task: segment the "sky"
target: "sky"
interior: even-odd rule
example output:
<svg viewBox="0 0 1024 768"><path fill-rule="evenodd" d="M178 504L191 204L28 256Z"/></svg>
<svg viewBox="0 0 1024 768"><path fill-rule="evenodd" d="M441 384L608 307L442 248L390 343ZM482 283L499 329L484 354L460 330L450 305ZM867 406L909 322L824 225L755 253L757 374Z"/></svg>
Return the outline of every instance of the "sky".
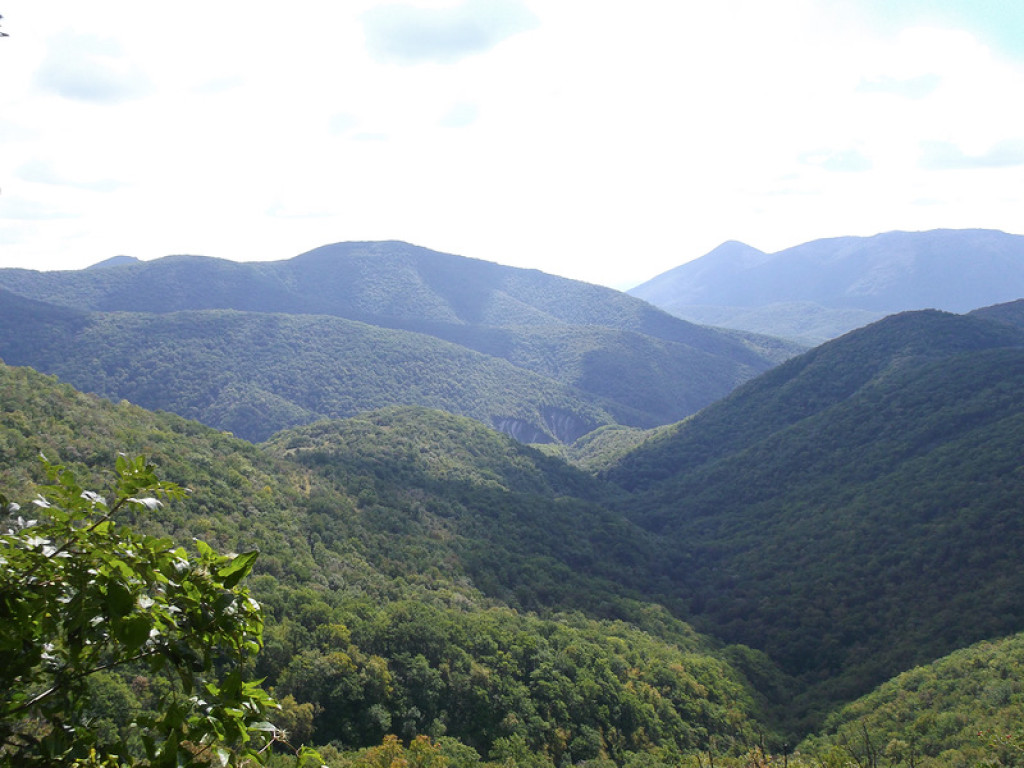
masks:
<svg viewBox="0 0 1024 768"><path fill-rule="evenodd" d="M938 228L989 228L1024 234L1024 3L1020 0L599 0L328 0L141 3L134 0L5 0L0 6L0 191L0 267L76 270L119 254L146 260L183 252L242 261L283 260L329 242L398 239L437 250L626 289L734 239L770 252L819 238Z"/></svg>

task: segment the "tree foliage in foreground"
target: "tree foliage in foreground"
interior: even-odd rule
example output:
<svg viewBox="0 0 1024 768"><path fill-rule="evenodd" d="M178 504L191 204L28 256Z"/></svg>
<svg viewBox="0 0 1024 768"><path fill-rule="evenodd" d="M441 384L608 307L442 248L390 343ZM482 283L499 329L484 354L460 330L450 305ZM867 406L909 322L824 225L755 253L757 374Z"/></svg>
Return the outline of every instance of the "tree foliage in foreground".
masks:
<svg viewBox="0 0 1024 768"><path fill-rule="evenodd" d="M260 649L263 623L259 605L239 583L253 567L258 551L223 556L198 540L196 557L164 538L137 533L124 522L184 493L180 487L157 480L152 464L118 457L115 488L110 500L81 487L66 467L43 460L50 482L33 502L38 519L25 518L19 506L0 496L0 505L8 518L0 540L0 765L130 765L145 759L150 766L235 765L245 758L260 760L282 735L266 720L276 704L258 683L244 679L244 664ZM97 729L90 720L91 684L114 670L134 673L136 682L164 682L162 701L124 729ZM312 753L300 752L299 761L314 759Z"/></svg>

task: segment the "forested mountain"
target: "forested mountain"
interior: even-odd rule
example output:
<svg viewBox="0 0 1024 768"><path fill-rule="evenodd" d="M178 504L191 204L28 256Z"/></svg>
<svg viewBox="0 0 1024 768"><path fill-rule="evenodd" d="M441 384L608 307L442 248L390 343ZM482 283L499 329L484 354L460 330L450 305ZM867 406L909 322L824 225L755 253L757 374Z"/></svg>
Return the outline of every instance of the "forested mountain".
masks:
<svg viewBox="0 0 1024 768"><path fill-rule="evenodd" d="M584 610L591 616L624 618L623 596L649 597L649 580L644 576L645 564L657 556L655 542L648 534L603 505L608 489L593 477L510 439L500 438L491 430L468 419L421 408L390 408L342 421L322 422L281 433L266 445L271 453L288 458L362 499L371 499L375 527L387 533L390 539L407 538L411 549L423 548L422 542L436 536L456 555L464 570L480 590L520 609L542 610L553 605Z"/></svg>
<svg viewBox="0 0 1024 768"><path fill-rule="evenodd" d="M818 240L769 254L738 242L726 243L702 257L668 271L630 290L630 294L644 299L680 317L696 322L754 331L815 344L899 311L930 308L959 312L1020 298L1024 293L1024 237L991 230L938 230L922 232L891 232L869 237L843 237Z"/></svg>
<svg viewBox="0 0 1024 768"><path fill-rule="evenodd" d="M626 422L650 417L486 355L435 338L327 316L270 314L212 310L165 314L56 312L45 306L26 307L24 300L4 302L0 312L5 333L0 341L0 357L73 380L81 388L115 400L122 399L196 419L251 440L262 440L281 429L331 416L344 416L392 404L425 405L465 414L528 441L570 440L602 424L615 423L613 412Z"/></svg>
<svg viewBox="0 0 1024 768"><path fill-rule="evenodd" d="M972 311L970 315L1008 324L1024 329L1024 299L1020 299L1015 301L983 308Z"/></svg>
<svg viewBox="0 0 1024 768"><path fill-rule="evenodd" d="M1018 329L974 317L924 311L897 315L815 349L776 368L677 427L662 430L611 468L605 476L632 493L623 509L631 519L663 538L676 553L671 578L688 600L690 620L716 636L762 648L786 670L804 680L809 697L798 705L811 715L826 702L862 693L892 674L972 642L1019 630L1024 624L1024 529L1019 518L1024 479L1021 469L1021 437L1024 433L1024 335Z"/></svg>
<svg viewBox="0 0 1024 768"><path fill-rule="evenodd" d="M48 273L0 269L0 357L58 375L82 389L156 409L167 409L257 441L280 429L326 417L340 417L391 404L424 405L467 415L528 442L570 441L604 424L621 424L645 428L677 421L729 392L733 387L797 352L797 347L773 339L720 332L687 323L619 292L548 275L435 252L401 243L350 243L324 247L287 261L245 264L200 257L170 257L152 262L116 261L99 269Z"/></svg>
<svg viewBox="0 0 1024 768"><path fill-rule="evenodd" d="M830 716L823 732L799 745L801 751L819 755L831 755L863 765L878 764L924 768L944 768L957 765L1018 765L1024 748L1024 729L1020 716L1024 695L1021 671L1024 666L1024 635L1020 634L983 642L955 652L931 664L908 670Z"/></svg>
<svg viewBox="0 0 1024 768"><path fill-rule="evenodd" d="M648 430L621 426L623 404L557 385L556 379L426 334L328 315L218 309L112 313L52 304L10 293L0 297L7 346L60 364L65 357L98 376L178 389L198 402L206 375L244 376L232 349L254 356L244 382L260 393L308 388L326 401L337 396L319 380L321 367L360 348L346 392L383 391L393 402L372 412L293 427L257 446L187 419L85 394L29 369L0 366L0 491L23 502L32 498L40 453L73 467L98 490L118 451L151 456L164 477L193 491L136 523L185 545L198 537L225 551L262 550L250 585L268 612L265 647L255 670L285 703L284 722L303 739L350 749L378 744L386 734L431 736L459 768L471 768L481 759L539 768L591 760L654 768L738 757L761 742L777 750L825 724L824 732L804 745L814 766L864 723L870 741L921 736L893 765L955 749L972 758L986 747L964 740L968 725L995 729L1019 692L994 680L1016 662L948 662L977 689L983 711L887 726L882 716L909 696L883 688L851 705L888 678L976 642L1024 631L1024 529L1019 516L1024 492L1024 330L1020 302L961 315L929 310L897 314L790 359L680 423ZM527 446L464 416L399 403L402 390L374 382L376 358L392 371L413 360L430 397L448 397L460 387L482 400L538 391L573 412L594 414L595 427L570 445ZM103 727L127 729L132 712L154 704L145 687L108 674L97 682L95 719ZM469 337L515 339L516 353L553 367L543 353L544 330L464 326ZM571 340L618 334L643 357L644 344L679 344L632 330L563 326L558 331ZM421 374L444 361L457 365L459 382ZM145 266L128 264L89 271L97 275ZM302 341L320 338L320 358ZM278 411L262 405L253 421Z"/></svg>
<svg viewBox="0 0 1024 768"><path fill-rule="evenodd" d="M196 536L225 551L262 550L250 585L267 612L265 644L256 672L285 704L280 720L299 739L351 749L376 744L389 732L408 740L419 733L441 738L455 765L473 766L483 757L541 768L605 756L620 764L673 765L695 750L741 751L757 741L755 693L722 653L658 605L646 601L616 572L629 562L644 563L652 554L650 537L601 505L600 482L468 419L420 409L393 409L341 423L324 423L281 435L265 449L181 418L87 396L28 369L0 366L0 486L10 499L30 499L41 452L76 469L88 487L103 489L116 452L146 453L166 478L192 489L186 500L159 508L134 523L186 545ZM94 727L124 729L161 688L158 681L100 673L94 682ZM502 599L538 610L523 613Z"/></svg>

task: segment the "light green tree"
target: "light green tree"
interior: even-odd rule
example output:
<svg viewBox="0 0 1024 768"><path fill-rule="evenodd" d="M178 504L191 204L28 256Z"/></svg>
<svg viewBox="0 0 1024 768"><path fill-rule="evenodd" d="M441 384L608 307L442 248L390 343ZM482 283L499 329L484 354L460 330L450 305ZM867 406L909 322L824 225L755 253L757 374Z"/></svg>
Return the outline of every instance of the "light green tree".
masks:
<svg viewBox="0 0 1024 768"><path fill-rule="evenodd" d="M142 458L117 458L116 483L109 499L81 487L71 470L42 459L49 479L27 513L0 494L0 509L7 521L0 523L0 765L206 766L264 762L275 742L283 743L283 734L269 722L278 705L256 682L244 679L244 664L260 649L263 625L260 607L241 583L256 561L258 551L223 556L199 540L194 555L169 540L136 532L125 521L186 495L180 487L158 480L153 467ZM157 707L138 715L128 734L90 727L88 684L98 674L114 671L171 679ZM294 750L300 765L320 764L315 751Z"/></svg>

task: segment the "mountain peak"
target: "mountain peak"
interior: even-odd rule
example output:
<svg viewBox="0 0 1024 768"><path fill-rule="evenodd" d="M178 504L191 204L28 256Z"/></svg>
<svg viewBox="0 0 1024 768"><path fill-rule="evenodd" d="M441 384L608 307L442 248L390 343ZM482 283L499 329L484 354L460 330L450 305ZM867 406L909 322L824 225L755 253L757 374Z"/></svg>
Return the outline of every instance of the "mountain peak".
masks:
<svg viewBox="0 0 1024 768"><path fill-rule="evenodd" d="M123 266L141 263L139 259L135 257L124 255L117 255L86 267L86 269L98 269Z"/></svg>
<svg viewBox="0 0 1024 768"><path fill-rule="evenodd" d="M689 286L709 281L732 280L734 275L750 269L771 258L769 254L739 241L728 240L703 256L675 267L628 291L632 295L659 306L691 302L682 298L692 292Z"/></svg>
<svg viewBox="0 0 1024 768"><path fill-rule="evenodd" d="M758 256L762 257L768 255L763 251L737 240L727 240L700 258L745 259Z"/></svg>
<svg viewBox="0 0 1024 768"><path fill-rule="evenodd" d="M939 229L919 232L893 231L866 237L845 236L815 240L767 255L735 241L726 242L705 256L672 269L629 292L687 320L818 343L888 314L906 310L933 308L961 313L987 305L1015 300L1024 295L1024 236L983 229Z"/></svg>

